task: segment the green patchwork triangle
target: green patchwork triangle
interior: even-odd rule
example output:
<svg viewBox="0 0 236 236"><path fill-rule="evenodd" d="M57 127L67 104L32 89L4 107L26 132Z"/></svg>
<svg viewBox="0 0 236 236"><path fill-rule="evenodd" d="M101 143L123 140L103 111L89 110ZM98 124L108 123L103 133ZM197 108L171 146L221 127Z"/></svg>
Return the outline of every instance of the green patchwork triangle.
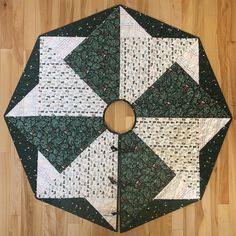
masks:
<svg viewBox="0 0 236 236"><path fill-rule="evenodd" d="M162 117L195 118L227 118L228 115L223 108L219 106L218 102L212 99L190 76L176 63L175 63L142 95L135 101L133 105L135 109L136 115L139 117Z"/></svg>
<svg viewBox="0 0 236 236"><path fill-rule="evenodd" d="M59 117L55 116L49 117L42 117L8 117L7 120L25 136L27 140L36 146L39 151L43 154L58 171L61 172L90 144L106 129L103 123L102 118L94 117L67 117L69 116Z"/></svg>
<svg viewBox="0 0 236 236"><path fill-rule="evenodd" d="M120 179L119 180L121 184L120 193L120 208L121 226L124 227L128 225L139 213L143 209L147 206L164 187L171 181L175 174L148 146L135 134L133 132L129 132L129 133L119 136L119 155L120 167L119 171L120 175Z"/></svg>
<svg viewBox="0 0 236 236"><path fill-rule="evenodd" d="M120 69L120 20L119 9L116 9L97 29L92 32L90 36L86 39L65 58L66 63L80 76L80 78L86 82L105 102L109 103L119 98L119 91Z"/></svg>
<svg viewBox="0 0 236 236"><path fill-rule="evenodd" d="M209 94L212 99L216 100L219 105L225 110L228 115L228 117L231 117L231 114L221 90L216 78L213 70L208 59L205 51L200 40L199 41L199 82L201 87Z"/></svg>
<svg viewBox="0 0 236 236"><path fill-rule="evenodd" d="M27 140L25 136L20 132L20 130L15 127L12 123L8 121L8 118L5 118L7 125L13 140L14 144L23 167L25 171L29 182L34 193L36 192L37 167L38 153L37 147L28 141Z"/></svg>
<svg viewBox="0 0 236 236"><path fill-rule="evenodd" d="M111 13L119 8L118 6L114 6L110 8L109 8L97 13L68 24L43 34L40 36L47 36L66 37L89 37L92 32L101 24L103 23L103 22Z"/></svg>
<svg viewBox="0 0 236 236"><path fill-rule="evenodd" d="M42 199L37 199L41 201L62 209L80 217L82 217L96 224L100 225L109 229L113 231L117 231L117 227L114 229L96 209L84 198L67 198L61 199L46 198Z"/></svg>
<svg viewBox="0 0 236 236"><path fill-rule="evenodd" d="M133 228L160 217L165 215L180 208L184 207L188 205L198 201L199 200L159 200L155 199L149 203L142 211L140 211L137 217L132 219L129 224L123 225L121 225L120 232L124 232L129 230Z"/></svg>

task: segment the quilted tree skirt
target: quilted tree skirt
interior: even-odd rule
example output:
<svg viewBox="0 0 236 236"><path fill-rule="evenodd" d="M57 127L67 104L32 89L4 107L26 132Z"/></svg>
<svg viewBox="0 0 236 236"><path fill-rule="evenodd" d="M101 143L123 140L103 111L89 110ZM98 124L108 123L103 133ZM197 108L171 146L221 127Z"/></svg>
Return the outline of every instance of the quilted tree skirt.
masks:
<svg viewBox="0 0 236 236"><path fill-rule="evenodd" d="M112 230L123 232L199 200L202 197L231 120L230 113L199 38L121 5L101 12L39 36L37 41L5 114L6 122L36 198ZM108 105L117 100L124 100L132 106L135 116L135 126L126 133L118 134L108 129L103 116Z"/></svg>

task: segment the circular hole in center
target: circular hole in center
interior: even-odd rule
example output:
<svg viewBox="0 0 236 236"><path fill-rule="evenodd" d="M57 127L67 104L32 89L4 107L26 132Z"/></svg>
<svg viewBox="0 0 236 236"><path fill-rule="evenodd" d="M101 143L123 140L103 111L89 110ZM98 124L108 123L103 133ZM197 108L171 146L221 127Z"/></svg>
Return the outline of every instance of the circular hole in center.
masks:
<svg viewBox="0 0 236 236"><path fill-rule="evenodd" d="M104 113L104 120L105 124L109 130L115 133L122 134L132 130L135 124L135 113L131 105L128 101L124 100L116 100L108 105L105 110Z"/></svg>

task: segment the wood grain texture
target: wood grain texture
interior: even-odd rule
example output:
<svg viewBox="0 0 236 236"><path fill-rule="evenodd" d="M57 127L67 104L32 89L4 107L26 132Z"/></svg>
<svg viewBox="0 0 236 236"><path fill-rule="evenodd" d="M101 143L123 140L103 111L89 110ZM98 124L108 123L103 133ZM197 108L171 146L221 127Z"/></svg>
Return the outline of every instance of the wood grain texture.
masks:
<svg viewBox="0 0 236 236"><path fill-rule="evenodd" d="M39 202L34 198L6 126L2 116L19 79L37 36L42 33L97 12L117 4L123 4L196 35L200 37L234 118L220 153L218 160L202 201L179 210L122 234L124 236L169 236L197 235L204 236L236 236L236 230L236 125L236 65L236 0L128 0L124 1L108 0L0 0L0 143L0 236L12 235L33 236L37 235L62 236L106 236L119 235L80 218L49 205Z"/></svg>

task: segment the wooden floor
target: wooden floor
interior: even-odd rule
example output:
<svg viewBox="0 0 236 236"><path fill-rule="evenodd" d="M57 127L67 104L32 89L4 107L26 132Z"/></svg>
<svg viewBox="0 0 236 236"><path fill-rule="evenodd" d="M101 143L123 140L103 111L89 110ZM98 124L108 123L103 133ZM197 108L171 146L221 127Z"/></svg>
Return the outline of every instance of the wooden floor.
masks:
<svg viewBox="0 0 236 236"><path fill-rule="evenodd" d="M123 234L123 236L165 236L170 235L179 236L186 235L191 236L198 235L203 236L236 235L236 99L236 0L230 0L129 0L125 1L103 0L0 0L0 130L0 236L13 235L32 236L36 235L77 236L108 236L116 234L80 218L35 200L30 188L2 117L11 95L14 90L37 36L42 33L97 12L106 8L120 3L135 9L194 34L200 37L205 48L234 118L233 122L228 133L209 184L202 201L141 226Z"/></svg>

